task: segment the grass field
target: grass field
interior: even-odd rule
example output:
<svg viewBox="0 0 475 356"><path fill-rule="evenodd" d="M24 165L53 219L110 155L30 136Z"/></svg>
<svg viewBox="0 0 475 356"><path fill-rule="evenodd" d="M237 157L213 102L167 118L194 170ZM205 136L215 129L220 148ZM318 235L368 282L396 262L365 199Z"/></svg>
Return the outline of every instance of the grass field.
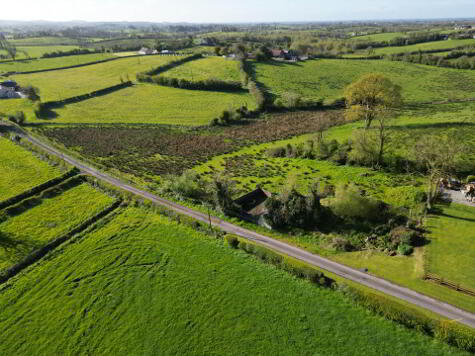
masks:
<svg viewBox="0 0 475 356"><path fill-rule="evenodd" d="M213 56L189 62L163 73L164 76L181 79L185 79L193 81L212 79L216 79L228 81L240 81L240 75L237 66L237 62L233 60L220 57L215 57Z"/></svg>
<svg viewBox="0 0 475 356"><path fill-rule="evenodd" d="M78 46L64 45L48 45L44 46L17 46L17 55L16 59L33 58L40 58L43 54L48 53L60 51L68 51L79 48ZM0 50L0 54L6 54L6 52ZM23 53L26 52L27 54Z"/></svg>
<svg viewBox="0 0 475 356"><path fill-rule="evenodd" d="M394 82L402 86L404 99L408 102L421 102L437 100L458 99L474 97L475 87L475 71L442 68L398 62L393 62L381 60L313 60L302 63L290 64L274 62L270 64L258 63L254 65L258 81L262 83L272 91L278 97L287 92L297 93L307 98L324 98L327 103L343 96L343 88L366 73L377 72L385 75Z"/></svg>
<svg viewBox="0 0 475 356"><path fill-rule="evenodd" d="M436 215L431 215L428 220L427 225L430 232L427 237L432 241L426 248L428 261L428 272L434 273L455 283L460 283L461 285L475 290L475 269L472 267L475 260L475 248L474 250L475 236L474 226L475 220L475 208L456 204L452 204L449 206L440 205L441 213Z"/></svg>
<svg viewBox="0 0 475 356"><path fill-rule="evenodd" d="M1 174L0 185L0 201L5 200L33 187L53 178L60 175L60 169L49 165L45 162L36 157L30 152L20 146L13 143L6 138L0 137L0 170Z"/></svg>
<svg viewBox="0 0 475 356"><path fill-rule="evenodd" d="M129 208L113 220L79 239L59 248L51 255L0 288L0 331L4 338L0 348L2 354L43 355L47 354L182 355L339 355L343 356L420 355L469 355L370 314L329 289L320 289L256 260L240 251L233 250L188 228L139 208Z"/></svg>
<svg viewBox="0 0 475 356"><path fill-rule="evenodd" d="M125 81L126 79L135 80L136 73L156 67L177 59L176 57L170 56L143 56L145 57L126 58L109 62L83 67L58 71L25 75L19 75L12 77L21 85L32 85L40 88L42 101L49 101L62 99L88 93L96 90L119 84L122 77Z"/></svg>
<svg viewBox="0 0 475 356"><path fill-rule="evenodd" d="M40 59L17 62L10 62L4 63L0 62L0 73L17 72L21 72L59 68L93 62L113 57L113 55L100 53L102 54L92 54L73 56Z"/></svg>
<svg viewBox="0 0 475 356"><path fill-rule="evenodd" d="M385 55L399 53L403 53L420 51L435 50L446 50L464 46L475 46L475 39L464 39L462 40L448 40L429 42L412 45L397 47L390 47L378 48L374 50L374 54L381 55Z"/></svg>
<svg viewBox="0 0 475 356"><path fill-rule="evenodd" d="M0 270L8 268L24 259L30 253L65 233L82 222L98 213L114 201L113 199L98 191L90 185L83 183L63 192L59 190L58 193L43 198L40 204L33 207L18 215L10 217L0 223Z"/></svg>
<svg viewBox="0 0 475 356"><path fill-rule="evenodd" d="M244 148L234 153L217 156L208 162L194 169L198 172L212 174L216 172L225 171L236 179L238 188L245 192L255 189L259 185L272 192L279 192L289 176L304 191L317 179L320 185L333 184L356 183L368 193L391 204L410 207L416 193L425 189L424 180L416 176L381 172L359 167L339 166L326 161L289 158L270 158L264 152L273 147L282 147L289 143L295 145L315 137L311 133L289 139ZM428 270L449 279L472 286L475 279L470 266L473 261L473 248L468 245L471 237L470 231L474 221L443 217L438 217L433 221L429 221L429 230L433 230L431 226L437 223L441 226L427 237L432 242L420 249L411 257L389 257L383 253L372 251L337 253L329 247L327 239L310 234L277 237L315 253L327 255L332 259L356 268L369 268L371 273L475 312L473 298L434 284L422 280L424 269L424 249L431 260L435 262L433 271L431 262ZM405 111L400 118L393 122L391 139L389 143L389 152L411 157L411 148L423 134L443 135L463 134L463 140L468 143L473 141L475 136L474 117L475 103L450 104L422 106ZM360 126L360 122L333 127L323 135L327 141L335 139L341 142L350 137L354 129ZM453 229L454 233L460 235L455 243L448 240L439 241L438 236ZM459 209L447 214L471 219L469 213ZM460 260L448 266L456 257L460 255Z"/></svg>
<svg viewBox="0 0 475 356"><path fill-rule="evenodd" d="M78 103L68 105L55 111L58 117L47 122L70 123L156 123L197 126L209 124L211 120L229 108L237 108L247 104L249 109L255 108L254 99L247 93L225 93L206 91L198 91L184 90L148 84L140 84L104 96L91 99Z"/></svg>
<svg viewBox="0 0 475 356"><path fill-rule="evenodd" d="M56 45L77 45L79 41L76 39L64 37L52 37L45 36L43 37L31 37L19 39L14 39L9 41L17 46L35 46Z"/></svg>
<svg viewBox="0 0 475 356"><path fill-rule="evenodd" d="M362 36L356 36L352 37L351 41L369 41L380 42L389 41L395 38L404 37L408 36L407 35L407 34L400 32L389 32L385 33L380 33Z"/></svg>

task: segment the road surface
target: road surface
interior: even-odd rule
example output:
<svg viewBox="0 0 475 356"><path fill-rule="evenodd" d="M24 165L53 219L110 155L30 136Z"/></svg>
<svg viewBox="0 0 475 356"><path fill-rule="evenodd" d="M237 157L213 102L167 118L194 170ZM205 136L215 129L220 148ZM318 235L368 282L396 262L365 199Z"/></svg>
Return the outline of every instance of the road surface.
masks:
<svg viewBox="0 0 475 356"><path fill-rule="evenodd" d="M300 260L317 267L328 271L342 277L395 297L471 327L475 329L475 314L460 309L448 304L392 283L385 280L310 253L304 250L255 232L232 224L212 216L212 224L226 232L234 234L283 254ZM186 215L203 222L209 223L208 215L186 207L126 184L119 180L81 162L63 153L47 144L21 131L21 136L50 154L58 157L80 169L84 172L115 186L182 214Z"/></svg>

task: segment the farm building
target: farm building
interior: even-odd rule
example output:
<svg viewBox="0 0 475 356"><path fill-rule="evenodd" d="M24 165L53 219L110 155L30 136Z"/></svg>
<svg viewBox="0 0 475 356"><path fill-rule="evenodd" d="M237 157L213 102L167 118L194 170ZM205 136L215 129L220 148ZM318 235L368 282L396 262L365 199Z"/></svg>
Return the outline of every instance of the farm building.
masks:
<svg viewBox="0 0 475 356"><path fill-rule="evenodd" d="M269 192L268 192L259 187L255 190L235 200L235 203L240 206L243 211L250 215L255 216L259 216L264 215L267 211L265 207L265 203L268 198L273 195Z"/></svg>
<svg viewBox="0 0 475 356"><path fill-rule="evenodd" d="M18 92L19 88L16 82L10 80L0 83L0 99L9 99L20 98L22 97L20 93Z"/></svg>
<svg viewBox="0 0 475 356"><path fill-rule="evenodd" d="M142 47L138 53L140 55L147 55L158 54L158 52L157 50L153 50L146 47Z"/></svg>
<svg viewBox="0 0 475 356"><path fill-rule="evenodd" d="M299 60L298 55L295 51L291 50L285 50L275 49L271 51L273 59L274 58L278 58L286 60Z"/></svg>

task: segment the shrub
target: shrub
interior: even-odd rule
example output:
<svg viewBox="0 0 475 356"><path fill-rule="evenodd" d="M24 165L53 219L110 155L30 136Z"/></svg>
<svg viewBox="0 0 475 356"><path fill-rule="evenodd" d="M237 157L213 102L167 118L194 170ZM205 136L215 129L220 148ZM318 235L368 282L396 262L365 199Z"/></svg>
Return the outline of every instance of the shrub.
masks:
<svg viewBox="0 0 475 356"><path fill-rule="evenodd" d="M336 215L341 217L358 218L364 219L368 221L382 221L384 216L381 211L382 203L373 199L361 195L359 189L353 185L341 186L337 187L334 197L331 202L331 209Z"/></svg>
<svg viewBox="0 0 475 356"><path fill-rule="evenodd" d="M226 240L229 246L235 249L237 249L239 245L239 239L234 236L228 235L226 238Z"/></svg>
<svg viewBox="0 0 475 356"><path fill-rule="evenodd" d="M398 253L405 256L412 254L413 250L413 247L405 243L403 243L398 246Z"/></svg>
<svg viewBox="0 0 475 356"><path fill-rule="evenodd" d="M13 122L19 125L22 125L25 121L25 115L23 111L19 111L12 115L11 115L8 117L9 121Z"/></svg>
<svg viewBox="0 0 475 356"><path fill-rule="evenodd" d="M468 177L467 175L466 181L467 183L474 182L475 182L475 175L469 175Z"/></svg>

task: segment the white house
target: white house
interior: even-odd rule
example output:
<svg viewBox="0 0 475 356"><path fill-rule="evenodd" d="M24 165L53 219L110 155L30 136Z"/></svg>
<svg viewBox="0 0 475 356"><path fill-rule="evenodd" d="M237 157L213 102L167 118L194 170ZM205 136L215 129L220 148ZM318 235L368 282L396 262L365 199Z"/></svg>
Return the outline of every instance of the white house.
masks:
<svg viewBox="0 0 475 356"><path fill-rule="evenodd" d="M138 53L140 55L148 55L153 54L154 51L153 50L146 47L142 47Z"/></svg>
<svg viewBox="0 0 475 356"><path fill-rule="evenodd" d="M0 99L8 99L21 98L21 95L13 89L12 88L0 86Z"/></svg>

